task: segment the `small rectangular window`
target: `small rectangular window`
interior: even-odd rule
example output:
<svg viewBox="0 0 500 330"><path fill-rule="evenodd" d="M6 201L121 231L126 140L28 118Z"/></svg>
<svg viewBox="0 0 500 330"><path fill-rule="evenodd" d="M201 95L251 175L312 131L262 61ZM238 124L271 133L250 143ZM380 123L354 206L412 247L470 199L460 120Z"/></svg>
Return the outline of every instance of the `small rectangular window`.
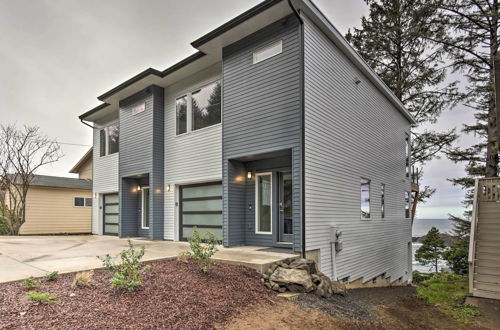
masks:
<svg viewBox="0 0 500 330"><path fill-rule="evenodd" d="M409 219L410 217L411 200L410 197L411 196L409 191L405 191L405 218Z"/></svg>
<svg viewBox="0 0 500 330"><path fill-rule="evenodd" d="M145 102L143 102L141 103L136 105L132 107L131 111L133 115L140 113L144 111L145 111Z"/></svg>
<svg viewBox="0 0 500 330"><path fill-rule="evenodd" d="M187 129L187 96L179 97L176 101L176 133L177 135L181 134L186 133Z"/></svg>
<svg viewBox="0 0 500 330"><path fill-rule="evenodd" d="M85 206L87 207L91 207L92 205L92 198L85 198Z"/></svg>
<svg viewBox="0 0 500 330"><path fill-rule="evenodd" d="M84 207L85 205L85 198L81 197L75 197L74 200L74 206L77 207Z"/></svg>
<svg viewBox="0 0 500 330"><path fill-rule="evenodd" d="M258 50L253 53L253 64L255 64L282 53L282 40L280 40L264 47Z"/></svg>
<svg viewBox="0 0 500 330"><path fill-rule="evenodd" d="M407 133L405 140L405 149L406 167L406 176L409 177L410 175L410 164L411 148L410 139L408 134Z"/></svg>
<svg viewBox="0 0 500 330"><path fill-rule="evenodd" d="M192 130L195 130L217 124L221 122L221 85L220 81L217 81L201 88L200 90L193 92L191 96L192 101Z"/></svg>
<svg viewBox="0 0 500 330"><path fill-rule="evenodd" d="M385 218L385 184L381 184L381 218Z"/></svg>
<svg viewBox="0 0 500 330"><path fill-rule="evenodd" d="M364 219L369 219L370 217L370 180L366 179L361 179L360 188L361 186L361 218Z"/></svg>

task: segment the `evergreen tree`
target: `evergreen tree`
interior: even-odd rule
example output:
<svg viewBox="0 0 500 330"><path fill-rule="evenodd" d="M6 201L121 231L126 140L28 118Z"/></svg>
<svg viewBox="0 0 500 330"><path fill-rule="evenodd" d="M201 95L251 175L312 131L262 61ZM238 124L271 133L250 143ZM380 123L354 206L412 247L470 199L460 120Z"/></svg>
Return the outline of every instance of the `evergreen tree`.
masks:
<svg viewBox="0 0 500 330"><path fill-rule="evenodd" d="M452 59L452 67L458 72L464 73L468 83L466 90L466 103L475 113L476 122L464 125L463 132L472 133L482 138L481 142L467 148L455 148L449 154L449 158L456 162L465 162L467 176L450 180L455 184L467 189L465 205L470 206L472 202L474 182L475 177L497 177L499 173L499 145L497 135L497 113L495 99L495 56L498 51L499 43L498 34L500 13L498 0L437 0L433 3L439 7L438 23L447 31L438 38L431 41L440 41ZM437 28L442 33L441 28Z"/></svg>
<svg viewBox="0 0 500 330"><path fill-rule="evenodd" d="M458 217L450 215L449 220L453 221L454 225L453 232L453 242L450 248L444 252L443 257L447 262L450 267L454 273L464 275L468 273L468 260L469 246L471 223L470 221L462 219Z"/></svg>
<svg viewBox="0 0 500 330"><path fill-rule="evenodd" d="M346 38L388 86L416 119L417 124L412 130L412 163L424 164L437 156L443 151L449 149L457 138L455 130L443 131L432 131L422 129L421 125L436 122L443 110L451 107L456 104L460 97L457 91L456 82L446 83L447 66L442 62L445 54L443 46L429 39L441 38L444 28L437 24L432 24L436 19L436 8L420 0L365 0L370 10L369 16L362 18L361 29L355 28L353 33L349 31ZM434 190L426 186L417 197L417 201L431 196Z"/></svg>
<svg viewBox="0 0 500 330"><path fill-rule="evenodd" d="M422 242L422 246L418 248L415 254L415 259L421 263L425 265L430 265L434 268L436 273L438 272L438 262L442 259L445 248L444 242L442 238L438 229L434 227L432 227L427 234L423 237Z"/></svg>

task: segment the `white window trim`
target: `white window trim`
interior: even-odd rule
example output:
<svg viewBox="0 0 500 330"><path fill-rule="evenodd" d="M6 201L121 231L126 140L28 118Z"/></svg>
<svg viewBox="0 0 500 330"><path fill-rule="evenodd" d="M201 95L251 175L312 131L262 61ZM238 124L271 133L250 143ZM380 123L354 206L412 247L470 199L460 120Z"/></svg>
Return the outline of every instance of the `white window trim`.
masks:
<svg viewBox="0 0 500 330"><path fill-rule="evenodd" d="M109 138L108 134L105 134L104 139L105 137L105 153L104 155L100 155L100 143L101 131L104 130L110 126L117 125L119 126L119 120L115 120L113 121L101 126L99 129L99 156L101 157L105 157L114 155L119 153L119 145L118 147L118 151L114 153L110 154L109 151ZM119 135L120 137L120 132Z"/></svg>
<svg viewBox="0 0 500 330"><path fill-rule="evenodd" d="M145 227L144 225L144 203L145 199L144 198L145 190L148 190L150 194L151 193L150 188L149 186L143 186L145 187L141 187L141 229L150 229L149 225L148 227Z"/></svg>
<svg viewBox="0 0 500 330"><path fill-rule="evenodd" d="M258 49L253 52L253 64L256 64L271 58L280 54L283 52L283 42L284 41L281 40L274 42L267 45ZM267 57L263 58L259 60L256 59L257 55L256 54L260 52L262 52L271 48L275 47L279 45L279 51L276 53Z"/></svg>
<svg viewBox="0 0 500 330"><path fill-rule="evenodd" d="M86 199L88 198L92 199L92 197L76 196L74 196L73 199L73 207L78 208L90 208L93 206L87 206L86 203ZM82 198L84 203L84 205L83 206L79 206L75 205L76 198Z"/></svg>
<svg viewBox="0 0 500 330"><path fill-rule="evenodd" d="M273 233L273 178L273 172L263 172L255 174L255 234L272 235ZM265 232L259 231L259 184L258 177L263 176L268 176L268 174L271 178L270 183L271 183L270 196L270 210L271 208L270 217L270 232Z"/></svg>
<svg viewBox="0 0 500 330"><path fill-rule="evenodd" d="M204 127L199 129L193 130L192 125L193 122L192 117L192 94L198 91L202 88L209 85L217 82L221 83L222 93L223 95L223 88L222 77L218 77L215 79L211 79L187 89L180 93L175 97L174 102L174 133L176 137L179 137L195 133L203 130L222 125L222 121L223 101L221 96L221 123L219 123ZM177 134L177 114L176 101L183 97L187 97L186 120L186 132Z"/></svg>
<svg viewBox="0 0 500 330"><path fill-rule="evenodd" d="M360 189L361 189L361 184L361 180L365 180L368 181L369 188L368 190L369 198L368 205L369 213L369 217L365 218L362 214L362 209L363 201L361 198L361 190L360 191L360 219L364 221L370 221L373 219L372 212L371 202L372 202L371 190L372 186L372 182L370 179L363 177L361 177L359 185Z"/></svg>

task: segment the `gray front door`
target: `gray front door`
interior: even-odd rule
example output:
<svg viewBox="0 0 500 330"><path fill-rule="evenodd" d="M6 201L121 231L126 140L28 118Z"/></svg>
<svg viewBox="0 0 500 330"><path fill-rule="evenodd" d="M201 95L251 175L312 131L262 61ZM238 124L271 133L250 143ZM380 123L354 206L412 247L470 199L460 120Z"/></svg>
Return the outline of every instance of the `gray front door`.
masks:
<svg viewBox="0 0 500 330"><path fill-rule="evenodd" d="M104 194L103 197L103 231L105 235L118 235L119 223L119 194Z"/></svg>
<svg viewBox="0 0 500 330"><path fill-rule="evenodd" d="M293 208L292 201L293 193L292 176L291 172L279 172L279 196L278 200L279 214L279 242L292 242L293 238Z"/></svg>

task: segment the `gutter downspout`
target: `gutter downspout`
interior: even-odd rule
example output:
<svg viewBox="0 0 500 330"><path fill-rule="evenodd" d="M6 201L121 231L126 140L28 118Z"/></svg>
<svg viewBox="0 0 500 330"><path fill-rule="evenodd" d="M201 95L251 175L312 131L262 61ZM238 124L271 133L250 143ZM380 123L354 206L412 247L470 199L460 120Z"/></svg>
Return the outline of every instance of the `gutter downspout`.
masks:
<svg viewBox="0 0 500 330"><path fill-rule="evenodd" d="M307 257L306 256L305 233L305 91L304 86L305 76L304 53L304 22L299 12L293 5L291 0L288 0L288 4L300 23L300 27L299 31L300 41L301 71L300 76L301 84L300 82L301 88L301 144L301 187L300 191L301 201L301 253L303 258Z"/></svg>

